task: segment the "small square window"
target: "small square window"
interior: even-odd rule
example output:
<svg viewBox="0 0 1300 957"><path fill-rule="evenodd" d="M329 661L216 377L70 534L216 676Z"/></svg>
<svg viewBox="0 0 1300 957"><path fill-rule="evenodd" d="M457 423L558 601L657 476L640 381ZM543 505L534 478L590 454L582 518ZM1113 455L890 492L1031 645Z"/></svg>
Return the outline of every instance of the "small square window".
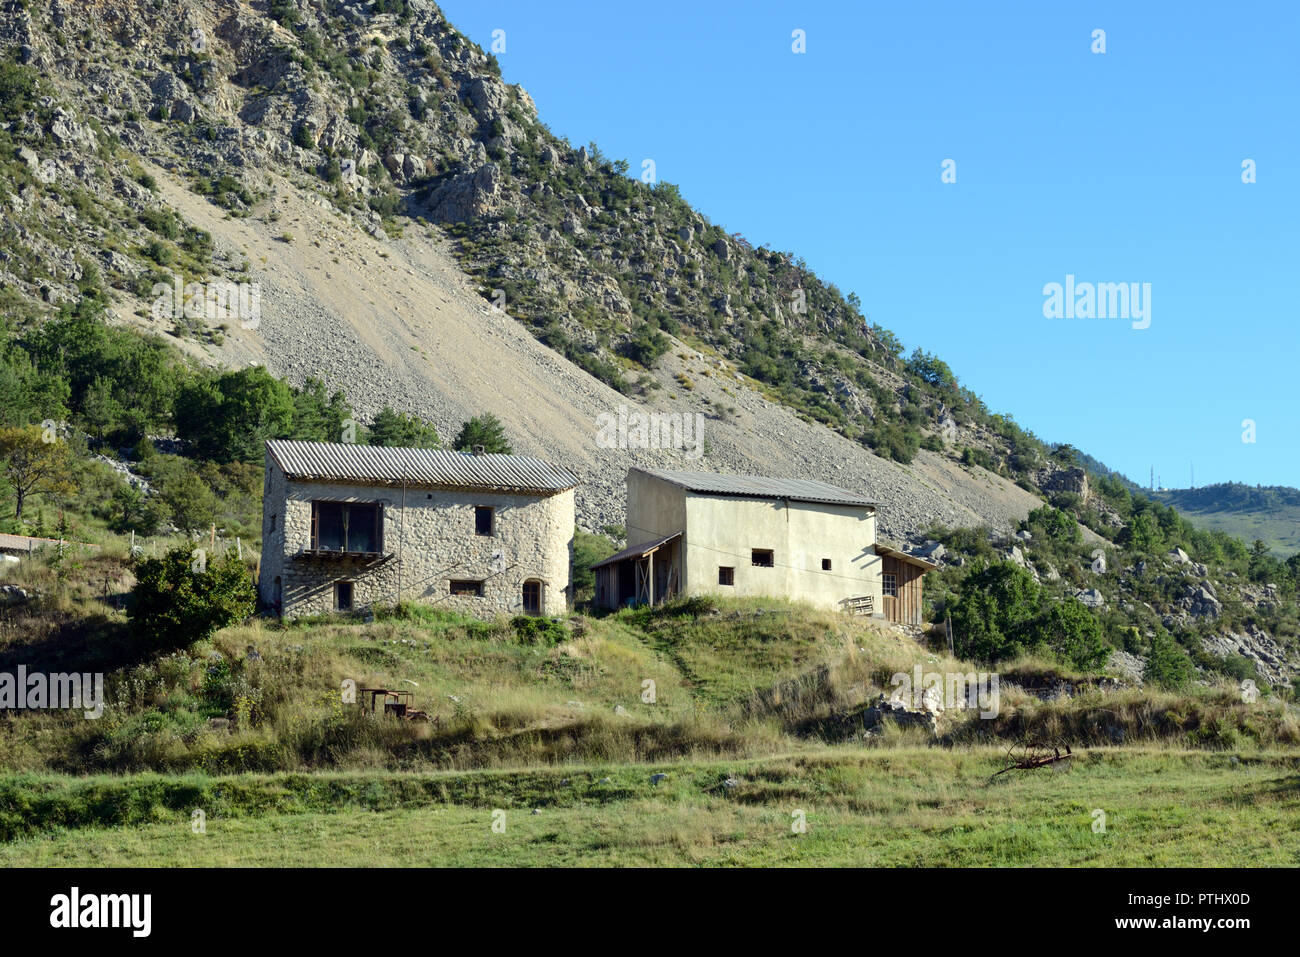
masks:
<svg viewBox="0 0 1300 957"><path fill-rule="evenodd" d="M335 610L343 612L349 612L353 610L354 606L354 583L349 581L335 582Z"/></svg>
<svg viewBox="0 0 1300 957"><path fill-rule="evenodd" d="M882 575L882 593L884 596L897 597L897 579L895 574L891 573L886 573Z"/></svg>
<svg viewBox="0 0 1300 957"><path fill-rule="evenodd" d="M483 597L483 582L475 580L450 580L449 595L458 596Z"/></svg>
<svg viewBox="0 0 1300 957"><path fill-rule="evenodd" d="M718 581L719 585L734 586L734 567L720 566L718 572Z"/></svg>
<svg viewBox="0 0 1300 957"><path fill-rule="evenodd" d="M774 567L774 552L769 549L754 549L752 552L752 565L759 567Z"/></svg>
<svg viewBox="0 0 1300 957"><path fill-rule="evenodd" d="M832 560L828 558L823 558L821 561L821 567L823 571L832 571Z"/></svg>
<svg viewBox="0 0 1300 957"><path fill-rule="evenodd" d="M494 509L490 507L479 506L475 508L475 531L476 535L485 536L491 536L494 532Z"/></svg>

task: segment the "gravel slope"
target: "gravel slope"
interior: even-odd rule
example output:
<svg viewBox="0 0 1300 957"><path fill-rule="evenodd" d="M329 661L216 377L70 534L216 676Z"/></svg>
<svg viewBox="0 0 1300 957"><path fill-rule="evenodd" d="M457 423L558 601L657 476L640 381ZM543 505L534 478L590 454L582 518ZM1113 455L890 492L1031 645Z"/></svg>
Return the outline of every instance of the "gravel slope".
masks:
<svg viewBox="0 0 1300 957"><path fill-rule="evenodd" d="M517 321L489 306L459 269L442 238L413 225L399 238L373 238L311 191L277 179L273 196L251 219L235 219L188 190L174 175L158 168L156 174L166 200L192 224L212 233L218 255L251 263L250 280L262 282L262 320L255 330L232 328L221 347L186 346L214 364L239 365L256 362L297 383L312 375L344 390L362 419L367 419L385 404L430 419L447 438L470 416L490 410L502 420L517 451L546 457L566 466L585 482L577 497L579 523L588 528L623 523L623 479L630 464L815 478L869 495L882 504L881 533L896 540L915 538L933 521L952 526L985 524L1007 530L1040 501L1013 484L981 469L966 469L942 456L922 450L909 467L887 461L822 426L803 421L785 407L768 401L727 366L677 343L655 375L662 385L643 405L622 396L537 342ZM705 399L736 411L704 422L705 455L695 459L680 451L606 449L599 447L597 417L620 409L710 414ZM121 320L147 325L128 304L119 310Z"/></svg>

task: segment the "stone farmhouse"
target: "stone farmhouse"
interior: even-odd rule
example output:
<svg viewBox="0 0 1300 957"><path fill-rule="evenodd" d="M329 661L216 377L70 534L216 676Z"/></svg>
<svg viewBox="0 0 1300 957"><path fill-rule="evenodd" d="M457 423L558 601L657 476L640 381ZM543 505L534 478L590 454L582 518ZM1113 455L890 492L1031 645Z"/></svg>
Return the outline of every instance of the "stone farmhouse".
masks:
<svg viewBox="0 0 1300 957"><path fill-rule="evenodd" d="M267 442L259 589L262 603L284 617L364 609L375 604L412 600L488 617L500 614L560 615L566 613L571 596L571 565L577 479L567 471L542 460L526 456L275 440Z"/></svg>
<svg viewBox="0 0 1300 957"><path fill-rule="evenodd" d="M626 526L629 546L595 565L597 605L611 609L628 604L655 604L674 597L700 594L785 597L825 608L872 615L903 623L921 623L921 576L936 565L876 541L877 505L861 495L818 481L632 468L627 477Z"/></svg>

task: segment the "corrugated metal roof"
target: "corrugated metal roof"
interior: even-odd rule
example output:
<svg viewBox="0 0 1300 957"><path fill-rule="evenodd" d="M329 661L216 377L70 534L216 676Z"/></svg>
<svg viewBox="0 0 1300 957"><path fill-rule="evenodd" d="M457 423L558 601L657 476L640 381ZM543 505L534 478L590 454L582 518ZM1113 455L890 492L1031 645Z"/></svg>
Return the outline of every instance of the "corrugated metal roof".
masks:
<svg viewBox="0 0 1300 957"><path fill-rule="evenodd" d="M681 537L683 533L681 531L633 546L628 547L592 564L590 568L595 569L631 558L640 558L673 540Z"/></svg>
<svg viewBox="0 0 1300 957"><path fill-rule="evenodd" d="M891 546L886 543L878 541L875 546L877 554L892 557L924 568L928 570L938 570L941 566L927 559Z"/></svg>
<svg viewBox="0 0 1300 957"><path fill-rule="evenodd" d="M527 456L500 454L479 455L436 449L417 449L271 439L267 444L268 452L286 475L294 479L388 485L482 489L549 494L575 488L580 482L568 471L543 460Z"/></svg>
<svg viewBox="0 0 1300 957"><path fill-rule="evenodd" d="M860 495L816 480L720 474L703 472L673 471L638 468L634 469L697 493L766 498L777 498L814 503L858 506L875 508L878 504Z"/></svg>

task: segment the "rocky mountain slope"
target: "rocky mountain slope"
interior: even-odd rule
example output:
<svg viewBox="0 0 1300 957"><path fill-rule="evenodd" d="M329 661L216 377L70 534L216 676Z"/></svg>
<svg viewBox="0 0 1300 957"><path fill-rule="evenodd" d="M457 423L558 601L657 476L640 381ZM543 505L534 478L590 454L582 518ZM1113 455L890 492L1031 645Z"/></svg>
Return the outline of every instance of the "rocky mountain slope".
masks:
<svg viewBox="0 0 1300 957"><path fill-rule="evenodd" d="M1129 654L1156 656L1161 635L1173 634L1205 672L1253 674L1283 684L1295 675L1300 564L1283 565L1225 537L1199 533L1070 446L1049 448L963 388L942 359L920 352L905 357L895 335L866 321L857 298L822 282L794 254L754 247L685 204L671 184L641 182L591 144L577 148L547 130L525 90L502 82L495 60L458 34L430 0L0 0L0 299L8 325L31 329L61 305L106 289L117 322L161 335L204 364L228 367L259 363L296 384L314 376L345 392L352 409L367 421L386 404L429 420L447 437L470 415L494 412L517 450L553 458L580 476L579 522L590 530L622 523L624 470L634 463L817 478L868 494L882 503L881 532L898 541L945 537L955 564L972 557L1004 558L1027 569L1059 598L1077 597ZM669 447L643 448L603 429L601 420L641 411L688 416L692 429ZM169 289L212 291L220 282L257 292L255 311L170 308ZM957 541L936 527L989 529Z"/></svg>
<svg viewBox="0 0 1300 957"><path fill-rule="evenodd" d="M110 0L5 5L1 38L14 57L46 78L9 134L18 142L10 161L12 218L0 268L11 297L38 307L74 296L88 269L100 272L116 292L118 318L164 334L179 334L190 352L218 364L257 362L296 382L311 374L344 391L363 415L386 404L427 417L446 434L468 416L488 409L501 417L518 449L560 458L587 482L579 503L585 526L621 522L622 475L631 462L818 477L873 494L883 503L885 533L904 539L933 523L1011 528L1037 501L1005 476L923 449L905 463L875 454L861 441L861 427L829 429L864 404L863 381L895 418L910 389L900 373L876 369L897 391L877 384L856 352L883 349L856 312L783 254L751 251L664 191L628 180L586 148L574 150L545 131L526 92L499 81L492 60L459 36L430 3L353 3L191 4ZM153 288L176 277L261 284L258 323L153 316ZM704 415L703 443L671 450L599 447L597 417L621 408ZM763 374L739 330L767 313L813 343L801 366L808 384L793 392L745 373ZM639 364L621 353L650 329L657 359ZM857 356L857 381L831 371L818 350L842 364ZM720 270L706 281L705 261Z"/></svg>

